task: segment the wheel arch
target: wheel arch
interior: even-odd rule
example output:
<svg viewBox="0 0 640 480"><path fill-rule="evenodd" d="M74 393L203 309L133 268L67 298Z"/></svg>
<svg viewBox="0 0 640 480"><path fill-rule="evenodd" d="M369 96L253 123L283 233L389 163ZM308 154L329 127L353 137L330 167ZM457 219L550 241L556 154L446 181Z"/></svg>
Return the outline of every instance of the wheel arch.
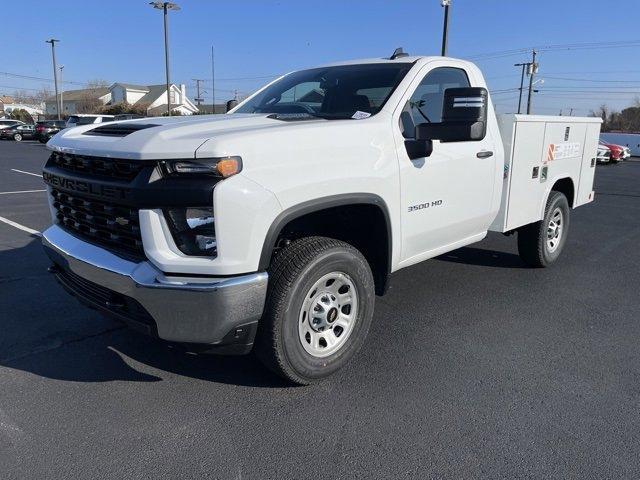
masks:
<svg viewBox="0 0 640 480"><path fill-rule="evenodd" d="M543 219L544 217L546 205L549 197L552 191L557 191L564 194L567 199L570 208L573 208L575 204L575 200L576 190L574 180L569 176L564 176L566 177L555 178L552 183L550 182L551 187L547 189L540 206L540 212L539 219Z"/></svg>
<svg viewBox="0 0 640 480"><path fill-rule="evenodd" d="M260 255L259 270L266 270L270 264L279 242L287 231L288 227L302 222L307 219L312 222L321 215L339 209L343 212L354 213L366 210L377 212L374 224L369 225L371 229L366 232L360 232L360 240L364 241L368 237L367 247L363 252L362 243L351 241L339 235L326 235L337 239L347 241L360 249L372 268L376 285L376 293L381 296L386 290L391 269L392 253L392 236L391 221L388 208L385 201L378 195L371 193L350 193L322 197L306 201L285 210L278 215L272 223L267 232ZM325 233L320 225L309 228L308 235L321 235ZM375 242L371 242L372 232L382 234L384 238L375 238Z"/></svg>

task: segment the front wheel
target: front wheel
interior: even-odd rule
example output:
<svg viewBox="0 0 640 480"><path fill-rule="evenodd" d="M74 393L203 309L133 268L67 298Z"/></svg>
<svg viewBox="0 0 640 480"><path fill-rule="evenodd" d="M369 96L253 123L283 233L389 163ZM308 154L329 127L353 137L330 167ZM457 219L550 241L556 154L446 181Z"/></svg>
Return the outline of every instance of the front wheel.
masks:
<svg viewBox="0 0 640 480"><path fill-rule="evenodd" d="M292 242L277 255L270 268L269 289L264 315L261 322L256 343L256 354L264 364L274 372L296 384L309 384L327 377L347 364L364 343L372 320L374 305L374 284L372 272L366 260L359 251L347 243L323 237L309 237Z"/></svg>
<svg viewBox="0 0 640 480"><path fill-rule="evenodd" d="M530 266L539 267L547 267L554 263L558 258L566 242L569 226L569 204L564 194L553 190L549 196L545 210L545 215L542 221L536 222L522 227L518 232L518 249L521 259Z"/></svg>
<svg viewBox="0 0 640 480"><path fill-rule="evenodd" d="M14 137L13 137L16 142L18 142L22 141L23 138L21 134L15 134Z"/></svg>

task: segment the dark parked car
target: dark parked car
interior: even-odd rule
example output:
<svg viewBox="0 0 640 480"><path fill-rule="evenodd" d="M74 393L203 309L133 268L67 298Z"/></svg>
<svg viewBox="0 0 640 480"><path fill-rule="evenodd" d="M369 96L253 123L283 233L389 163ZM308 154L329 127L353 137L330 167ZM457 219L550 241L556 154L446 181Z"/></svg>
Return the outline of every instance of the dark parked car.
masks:
<svg viewBox="0 0 640 480"><path fill-rule="evenodd" d="M21 141L27 139L33 139L35 136L35 129L33 125L17 125L5 128L0 130L0 139L6 140L10 140Z"/></svg>
<svg viewBox="0 0 640 480"><path fill-rule="evenodd" d="M18 120L8 119L0 119L0 129L2 129L13 126L18 125L22 125L25 123L23 122Z"/></svg>
<svg viewBox="0 0 640 480"><path fill-rule="evenodd" d="M45 143L54 135L66 127L66 122L62 120L51 120L45 121L37 122L35 126L35 136L41 143Z"/></svg>

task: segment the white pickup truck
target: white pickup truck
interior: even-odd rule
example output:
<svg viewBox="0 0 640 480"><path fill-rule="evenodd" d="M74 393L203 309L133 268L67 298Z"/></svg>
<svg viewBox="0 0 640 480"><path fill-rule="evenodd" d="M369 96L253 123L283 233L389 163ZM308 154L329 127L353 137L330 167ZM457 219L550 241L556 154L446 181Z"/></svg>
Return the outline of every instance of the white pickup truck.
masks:
<svg viewBox="0 0 640 480"><path fill-rule="evenodd" d="M307 384L326 377L345 365L363 344L372 321L375 295L383 295L392 272L483 239L489 230L517 234L520 256L530 266L543 267L555 263L567 239L571 209L592 201L600 119L495 114L482 74L474 64L453 58L408 56L397 52L390 58L345 62L289 73L264 87L225 115L144 119L83 126L61 131L47 143L52 152L44 169L53 223L43 234L43 245L53 263L51 270L65 288L83 302L164 340L186 344L191 351L236 354L253 350L268 367L293 382Z"/></svg>

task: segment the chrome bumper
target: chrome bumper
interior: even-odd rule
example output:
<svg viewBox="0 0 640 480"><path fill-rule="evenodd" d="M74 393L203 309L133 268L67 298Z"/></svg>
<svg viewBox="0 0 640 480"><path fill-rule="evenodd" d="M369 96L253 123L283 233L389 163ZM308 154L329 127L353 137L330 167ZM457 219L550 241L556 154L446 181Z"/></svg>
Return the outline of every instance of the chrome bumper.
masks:
<svg viewBox="0 0 640 480"><path fill-rule="evenodd" d="M55 225L44 231L42 238L43 247L58 271L62 285L82 301L126 320L135 321L126 305L135 305L136 313L139 305L153 321L152 332L164 340L217 346L232 345L245 346L244 350L250 349L258 322L263 310L266 296L268 274L264 272L224 278L187 278L166 276L148 261L135 262L126 260L102 248L85 242ZM105 299L111 292L115 292L116 300Z"/></svg>

